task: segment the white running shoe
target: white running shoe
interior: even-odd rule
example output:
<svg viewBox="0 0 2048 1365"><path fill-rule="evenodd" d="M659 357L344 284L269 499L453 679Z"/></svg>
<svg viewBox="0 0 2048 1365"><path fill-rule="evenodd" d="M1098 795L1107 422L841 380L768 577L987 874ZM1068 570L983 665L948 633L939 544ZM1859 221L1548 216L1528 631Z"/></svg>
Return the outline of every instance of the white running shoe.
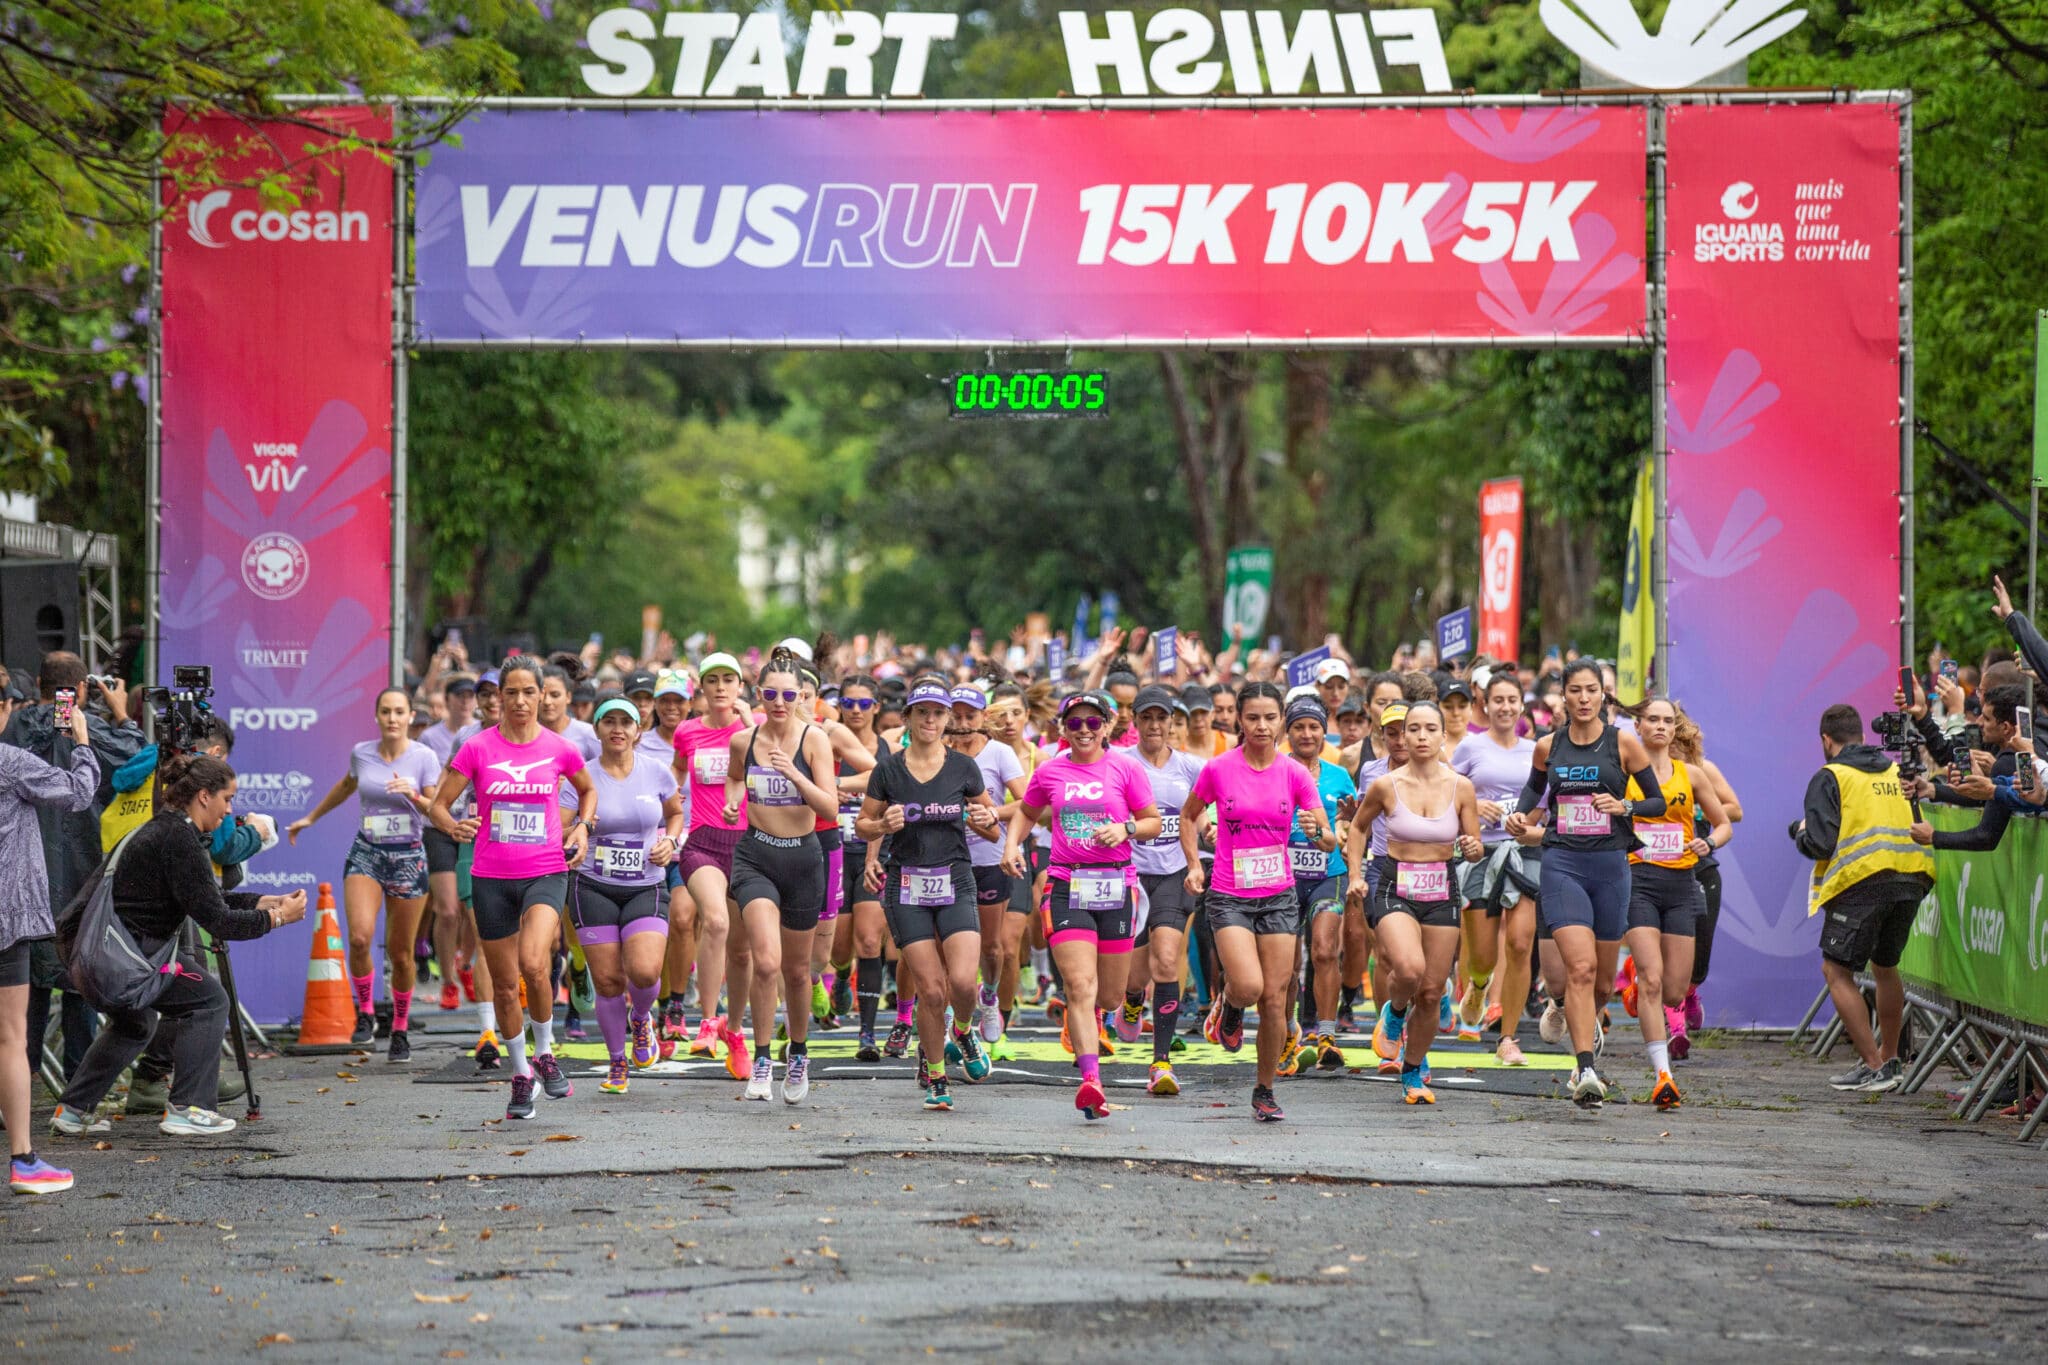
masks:
<svg viewBox="0 0 2048 1365"><path fill-rule="evenodd" d="M195 1105L182 1110L168 1109L159 1126L163 1133L174 1136L214 1136L233 1131L237 1125L235 1121L216 1112Z"/></svg>
<svg viewBox="0 0 2048 1365"><path fill-rule="evenodd" d="M50 1122L50 1130L53 1134L75 1137L110 1133L111 1121L94 1113L81 1113L59 1104L53 1113Z"/></svg>
<svg viewBox="0 0 2048 1365"><path fill-rule="evenodd" d="M992 997L978 1000L975 1012L975 1026L985 1044L993 1044L1002 1036L1003 1027L999 1002Z"/></svg>
<svg viewBox="0 0 2048 1365"><path fill-rule="evenodd" d="M1572 1098L1575 1103L1588 1107L1600 1105L1606 1098L1607 1088L1592 1067L1581 1068L1574 1076L1571 1089Z"/></svg>
<svg viewBox="0 0 2048 1365"><path fill-rule="evenodd" d="M808 1075L808 1056L799 1054L790 1058L786 1066L783 1098L787 1104L794 1105L802 1101L808 1094L810 1087Z"/></svg>
<svg viewBox="0 0 2048 1365"><path fill-rule="evenodd" d="M764 1052L757 1052L753 1060L751 1076L744 1093L744 1099L752 1101L767 1101L771 1098L772 1090L773 1059Z"/></svg>
<svg viewBox="0 0 2048 1365"><path fill-rule="evenodd" d="M1544 1008L1539 1023L1539 1035L1545 1044L1554 1046L1562 1041L1567 1030L1566 1016L1562 1008L1557 1002L1546 997Z"/></svg>

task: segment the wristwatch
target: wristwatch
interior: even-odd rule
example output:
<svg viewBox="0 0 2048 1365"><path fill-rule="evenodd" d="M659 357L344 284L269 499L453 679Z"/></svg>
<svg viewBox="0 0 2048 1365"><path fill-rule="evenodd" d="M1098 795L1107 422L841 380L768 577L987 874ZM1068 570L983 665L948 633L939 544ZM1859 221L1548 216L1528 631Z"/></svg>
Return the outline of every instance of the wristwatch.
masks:
<svg viewBox="0 0 2048 1365"><path fill-rule="evenodd" d="M1124 824L1127 840L1135 842L1136 822L1134 818L1127 818Z"/></svg>

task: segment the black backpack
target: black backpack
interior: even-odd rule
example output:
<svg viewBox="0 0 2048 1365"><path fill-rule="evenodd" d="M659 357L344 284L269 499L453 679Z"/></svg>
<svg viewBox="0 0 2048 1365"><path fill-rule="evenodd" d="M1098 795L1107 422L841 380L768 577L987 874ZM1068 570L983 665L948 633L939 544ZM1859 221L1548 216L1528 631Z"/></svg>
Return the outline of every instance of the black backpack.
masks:
<svg viewBox="0 0 2048 1365"><path fill-rule="evenodd" d="M57 947L74 989L96 1008L110 1012L148 1010L179 970L176 958L178 939L174 936L154 953L144 953L113 908L113 875L129 838L123 837L56 920Z"/></svg>

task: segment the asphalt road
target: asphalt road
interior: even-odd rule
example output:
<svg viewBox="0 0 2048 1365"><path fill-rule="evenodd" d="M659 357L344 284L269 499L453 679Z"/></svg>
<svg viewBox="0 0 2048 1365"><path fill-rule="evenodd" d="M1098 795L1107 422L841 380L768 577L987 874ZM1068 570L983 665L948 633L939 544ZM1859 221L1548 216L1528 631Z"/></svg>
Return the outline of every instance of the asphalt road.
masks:
<svg viewBox="0 0 2048 1365"><path fill-rule="evenodd" d="M930 1116L903 1078L821 1081L803 1106L744 1104L726 1079L637 1080L628 1096L601 1096L590 1081L525 1125L502 1121L504 1086L411 1084L454 1054L453 1033L426 1037L409 1069L343 1057L263 1063L264 1120L204 1145L169 1140L141 1119L118 1123L105 1145L45 1138L42 1147L79 1174L72 1193L0 1205L0 1339L31 1360L150 1358L594 1360L700 1357L831 1359L966 1353L986 1359L1583 1359L1592 1352L1700 1360L1946 1356L2039 1360L2048 1331L2048 1153L2012 1142L2012 1123L1953 1124L1936 1096L1845 1099L1824 1087L1826 1068L1767 1040L1720 1040L1682 1068L1687 1107L1665 1115L1639 1103L1586 1114L1559 1100L1443 1089L1435 1109L1406 1109L1387 1083L1344 1074L1282 1082L1287 1122L1255 1126L1235 1073L1189 1067L1180 1099L1115 1095L1130 1106L1088 1126L1062 1089L1024 1084L957 1086L958 1110ZM1611 1069L1642 1090L1640 1056L1622 1055Z"/></svg>

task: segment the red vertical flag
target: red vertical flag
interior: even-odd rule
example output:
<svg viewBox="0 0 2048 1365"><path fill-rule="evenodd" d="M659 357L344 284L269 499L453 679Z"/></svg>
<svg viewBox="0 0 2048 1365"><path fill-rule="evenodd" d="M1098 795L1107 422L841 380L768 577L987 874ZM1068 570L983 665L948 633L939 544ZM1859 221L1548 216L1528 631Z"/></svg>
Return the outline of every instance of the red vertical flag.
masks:
<svg viewBox="0 0 2048 1365"><path fill-rule="evenodd" d="M1518 477L1483 482L1480 494L1482 573L1479 620L1479 651L1494 658L1511 661L1519 656L1520 594L1523 523L1523 485Z"/></svg>

